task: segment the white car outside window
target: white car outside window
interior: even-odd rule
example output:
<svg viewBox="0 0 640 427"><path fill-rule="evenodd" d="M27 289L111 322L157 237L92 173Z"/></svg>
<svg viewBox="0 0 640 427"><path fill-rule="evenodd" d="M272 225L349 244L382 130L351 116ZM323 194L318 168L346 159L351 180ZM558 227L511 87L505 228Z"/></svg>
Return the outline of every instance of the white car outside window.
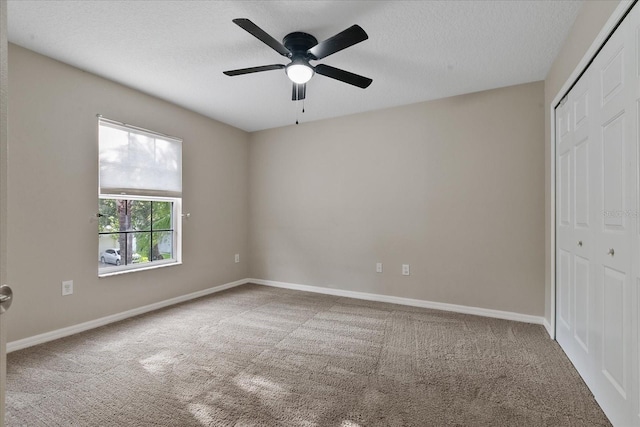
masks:
<svg viewBox="0 0 640 427"><path fill-rule="evenodd" d="M100 261L103 263L114 264L118 266L120 265L121 261L121 259L120 250L115 248L111 248L106 250L102 253Z"/></svg>

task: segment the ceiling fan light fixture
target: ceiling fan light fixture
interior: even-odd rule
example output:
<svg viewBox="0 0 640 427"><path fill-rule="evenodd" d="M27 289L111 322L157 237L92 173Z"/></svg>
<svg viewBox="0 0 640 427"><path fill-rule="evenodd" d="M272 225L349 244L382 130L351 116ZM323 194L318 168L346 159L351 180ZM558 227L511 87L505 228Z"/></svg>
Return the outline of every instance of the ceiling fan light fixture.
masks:
<svg viewBox="0 0 640 427"><path fill-rule="evenodd" d="M312 77L314 73L313 69L306 61L302 60L295 60L286 66L286 71L287 75L291 81L297 84L304 84L308 82Z"/></svg>

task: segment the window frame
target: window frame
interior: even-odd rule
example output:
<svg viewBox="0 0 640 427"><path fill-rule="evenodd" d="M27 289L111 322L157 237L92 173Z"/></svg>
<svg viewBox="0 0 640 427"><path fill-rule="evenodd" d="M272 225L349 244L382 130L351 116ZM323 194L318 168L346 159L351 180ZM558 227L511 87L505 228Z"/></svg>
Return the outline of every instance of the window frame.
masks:
<svg viewBox="0 0 640 427"><path fill-rule="evenodd" d="M141 263L132 263L128 265L117 265L102 266L100 262L101 253L100 242L98 246L98 277L104 277L126 273L149 270L182 264L182 153L183 139L107 118L97 113L96 137L98 146L98 202L103 199L118 200L129 200L172 203L172 258ZM148 138L154 138L154 151L157 156L157 140L162 140L176 148L168 148L170 154L172 149L174 157L177 162L177 175L174 169L168 168L166 173L175 180L166 182L167 186L157 186L155 182L148 186L140 186L140 182L136 185L129 186L126 180L121 182L125 184L125 188L104 187L102 181L103 175L102 152L101 140L102 126L118 129L128 133L128 140L130 145L132 135L138 134ZM158 173L155 156L149 165L151 173ZM105 154L114 149L109 145L113 143L110 139L106 139ZM127 175L131 179L138 178L136 170L129 170ZM113 166L108 159L105 164L108 171ZM152 226L150 230L141 230L140 233L154 233ZM98 242L102 234L97 226ZM108 175L107 181L113 185L112 177ZM122 164L126 166L130 164L125 160ZM128 230L124 233L130 234L133 230ZM147 171L146 164L142 171ZM126 156L131 155L129 150ZM117 248L122 251L119 244Z"/></svg>
<svg viewBox="0 0 640 427"><path fill-rule="evenodd" d="M142 264L136 263L125 265L102 267L98 266L98 277L105 277L137 271L151 270L153 269L182 264L182 219L181 210L182 199L169 197L143 196L108 194L99 194L98 199L125 200L132 200L158 202L170 202L173 204L172 213L173 231L172 229L173 254L172 258L159 261L158 260ZM139 232L153 232L151 230ZM117 231L113 234L119 234ZM132 230L127 233L132 233ZM97 236L100 236L100 231Z"/></svg>

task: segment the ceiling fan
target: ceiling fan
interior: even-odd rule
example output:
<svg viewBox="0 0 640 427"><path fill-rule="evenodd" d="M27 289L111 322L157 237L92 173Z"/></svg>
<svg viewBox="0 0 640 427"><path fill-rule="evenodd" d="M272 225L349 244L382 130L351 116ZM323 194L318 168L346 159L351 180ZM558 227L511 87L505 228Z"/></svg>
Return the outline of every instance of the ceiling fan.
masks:
<svg viewBox="0 0 640 427"><path fill-rule="evenodd" d="M272 70L284 69L288 77L293 82L292 101L303 100L306 96L306 83L312 78L315 73L341 81L365 89L372 83L372 79L324 64L310 65L309 61L322 59L330 55L368 39L366 32L359 25L354 25L326 40L319 43L315 37L303 32L293 32L285 36L282 43L275 39L247 18L233 19L233 22L277 52L291 60L288 65L276 64L224 71L224 75L233 76Z"/></svg>

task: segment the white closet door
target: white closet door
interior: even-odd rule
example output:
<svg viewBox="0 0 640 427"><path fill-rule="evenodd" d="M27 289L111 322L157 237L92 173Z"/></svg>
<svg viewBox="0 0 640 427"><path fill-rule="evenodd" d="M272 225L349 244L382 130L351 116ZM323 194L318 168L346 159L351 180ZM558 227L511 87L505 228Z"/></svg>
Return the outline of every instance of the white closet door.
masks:
<svg viewBox="0 0 640 427"><path fill-rule="evenodd" d="M589 166L590 150L588 126L588 88L582 78L556 111L557 153L557 257L557 296L558 318L557 339L580 372L585 371L587 359L584 354L589 345L588 328L588 310L585 314L584 299L588 300L590 277L589 251L591 246L589 196Z"/></svg>
<svg viewBox="0 0 640 427"><path fill-rule="evenodd" d="M568 101L572 110L571 121L573 128L573 174L574 182L573 191L574 225L571 242L574 248L572 262L573 273L572 281L573 295L572 302L574 326L572 330L571 340L574 348L573 355L580 370L586 370L593 350L593 344L590 332L592 328L593 318L591 307L595 290L595 268L592 261L594 256L594 236L597 222L593 214L596 201L592 196L594 187L591 161L598 156L597 147L591 136L590 119L593 113L593 93L589 84L589 79L585 76L574 87Z"/></svg>
<svg viewBox="0 0 640 427"><path fill-rule="evenodd" d="M556 333L559 341L568 353L572 353L573 348L571 338L573 327L571 316L572 296L572 261L574 248L572 244L573 238L573 217L572 213L573 199L573 136L570 124L571 111L569 102L565 101L563 105L556 109L556 148L557 152L556 169L557 194L556 211L557 239L556 261L557 283L557 319L558 325Z"/></svg>
<svg viewBox="0 0 640 427"><path fill-rule="evenodd" d="M639 356L640 330L638 311L640 304L640 221L638 156L639 150L638 124L640 117L640 7L635 7L604 46L586 72L570 92L564 104L556 109L557 255L556 263L557 305L557 340L573 363L614 425L619 426L640 426L640 360Z"/></svg>
<svg viewBox="0 0 640 427"><path fill-rule="evenodd" d="M633 224L633 236L632 240L633 252L633 276L631 282L631 301L632 307L631 320L632 324L631 331L631 357L632 361L631 374L633 380L631 385L633 405L630 418L636 425L640 426L640 7L636 4L629 17L630 23L628 38L630 46L634 53L631 57L631 78L635 85L630 85L629 91L630 103L634 105L630 108L631 124L631 138L636 154L635 159L636 175L634 179L636 200L633 209L635 209L635 218L632 218Z"/></svg>
<svg viewBox="0 0 640 427"><path fill-rule="evenodd" d="M631 310L630 319L631 320L629 354L631 360L630 373L630 398L631 402L629 419L633 425L640 426L640 7L636 4L628 17L629 23L627 38L628 48L633 51L630 55L629 76L631 80L628 90L630 123L629 124L629 140L635 153L633 157L635 172L635 176L633 176L635 203L632 207L634 214L630 219L632 228L632 261L633 265L631 282L630 301Z"/></svg>
<svg viewBox="0 0 640 427"><path fill-rule="evenodd" d="M631 412L633 389L632 380L632 288L633 269L632 238L637 224L632 214L637 202L636 191L637 157L634 139L634 106L630 97L634 83L633 79L634 47L628 36L631 25L621 25L604 47L592 65L591 79L593 90L599 95L594 109L593 134L601 154L594 163L594 169L596 185L603 190L598 193L599 224L595 238L597 244L594 260L596 267L596 294L594 312L598 318L592 333L598 354L594 361L594 378L598 394L597 399L608 412L612 421L619 425L631 425Z"/></svg>
<svg viewBox="0 0 640 427"><path fill-rule="evenodd" d="M556 110L557 132L557 175L558 186L557 197L558 209L557 228L558 318L557 339L580 373L584 375L588 373L589 356L592 351L592 340L589 333L593 316L590 306L594 292L593 240L594 228L593 210L596 202L591 196L593 183L591 162L598 154L590 136L590 122L592 95L589 89L589 78L582 78L577 83L562 105Z"/></svg>

